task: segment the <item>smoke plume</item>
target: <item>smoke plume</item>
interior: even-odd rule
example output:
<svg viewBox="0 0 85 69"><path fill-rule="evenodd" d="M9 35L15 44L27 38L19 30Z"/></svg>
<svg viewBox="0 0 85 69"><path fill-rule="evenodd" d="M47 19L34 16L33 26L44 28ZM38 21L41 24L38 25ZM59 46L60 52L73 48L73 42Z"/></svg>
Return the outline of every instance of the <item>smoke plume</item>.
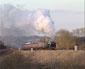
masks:
<svg viewBox="0 0 85 69"><path fill-rule="evenodd" d="M14 5L6 4L4 5L0 5L0 27L1 27L0 29L3 28L1 32L0 30L0 34L1 33L7 36L7 35L22 36L28 36L37 35L41 35L50 36L51 37L55 35L55 32L54 23L51 18L50 15L50 10L44 9L38 9L33 11L25 10L27 9L22 9L18 7L12 6Z"/></svg>

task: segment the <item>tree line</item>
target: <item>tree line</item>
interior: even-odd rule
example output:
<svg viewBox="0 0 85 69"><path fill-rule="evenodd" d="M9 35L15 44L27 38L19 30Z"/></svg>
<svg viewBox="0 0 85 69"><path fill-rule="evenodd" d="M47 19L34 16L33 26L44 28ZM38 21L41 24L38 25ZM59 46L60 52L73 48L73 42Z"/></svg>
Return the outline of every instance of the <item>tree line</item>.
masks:
<svg viewBox="0 0 85 69"><path fill-rule="evenodd" d="M79 29L75 30L75 31L74 33L74 30L71 32L67 30L61 29L63 30L60 30L57 32L56 33L54 40L56 42L58 47L62 49L73 49L75 47L73 46L78 46L80 50L81 49L85 49L85 33L84 35L85 30L83 29L81 29L77 30ZM82 31L80 36L79 33L74 34L76 33L75 32L78 32L80 31L78 30ZM84 31L84 32L83 33L83 31ZM79 35L79 36L78 37L78 35Z"/></svg>

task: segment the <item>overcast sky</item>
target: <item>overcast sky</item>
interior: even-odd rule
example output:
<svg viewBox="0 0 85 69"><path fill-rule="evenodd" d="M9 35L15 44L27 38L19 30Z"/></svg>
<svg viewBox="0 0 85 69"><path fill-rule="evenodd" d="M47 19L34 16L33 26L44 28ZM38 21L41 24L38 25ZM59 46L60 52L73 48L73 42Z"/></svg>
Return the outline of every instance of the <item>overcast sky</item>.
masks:
<svg viewBox="0 0 85 69"><path fill-rule="evenodd" d="M84 12L85 14L84 7L84 0L0 0L0 4L7 4L7 3L17 6L21 8L24 8L30 10L34 10L40 8L50 9L51 13L50 13L55 25L56 30L62 29L66 29L70 30L83 27L84 25Z"/></svg>

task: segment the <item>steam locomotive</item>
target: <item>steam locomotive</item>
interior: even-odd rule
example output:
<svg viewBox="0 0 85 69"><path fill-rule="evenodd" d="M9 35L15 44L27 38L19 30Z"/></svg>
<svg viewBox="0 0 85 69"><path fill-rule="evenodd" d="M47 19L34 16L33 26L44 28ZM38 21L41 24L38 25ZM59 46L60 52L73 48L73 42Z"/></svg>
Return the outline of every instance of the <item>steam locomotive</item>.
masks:
<svg viewBox="0 0 85 69"><path fill-rule="evenodd" d="M32 48L36 50L41 49L46 49L55 50L56 48L56 43L53 41L48 42L44 43L46 42L41 42L35 43L37 42L33 43L30 42L26 43L25 44L22 48L22 50L28 50Z"/></svg>

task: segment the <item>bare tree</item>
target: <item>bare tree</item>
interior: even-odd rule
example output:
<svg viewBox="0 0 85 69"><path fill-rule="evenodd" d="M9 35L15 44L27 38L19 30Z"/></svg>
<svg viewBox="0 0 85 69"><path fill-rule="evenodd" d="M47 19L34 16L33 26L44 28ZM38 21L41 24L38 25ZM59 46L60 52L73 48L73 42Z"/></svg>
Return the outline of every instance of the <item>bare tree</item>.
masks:
<svg viewBox="0 0 85 69"><path fill-rule="evenodd" d="M60 47L61 48L70 49L68 48L73 48L75 44L75 43L72 33L66 30L61 30L57 32L55 37L54 40Z"/></svg>
<svg viewBox="0 0 85 69"><path fill-rule="evenodd" d="M79 37L85 37L85 28L80 28L73 30L73 35Z"/></svg>

